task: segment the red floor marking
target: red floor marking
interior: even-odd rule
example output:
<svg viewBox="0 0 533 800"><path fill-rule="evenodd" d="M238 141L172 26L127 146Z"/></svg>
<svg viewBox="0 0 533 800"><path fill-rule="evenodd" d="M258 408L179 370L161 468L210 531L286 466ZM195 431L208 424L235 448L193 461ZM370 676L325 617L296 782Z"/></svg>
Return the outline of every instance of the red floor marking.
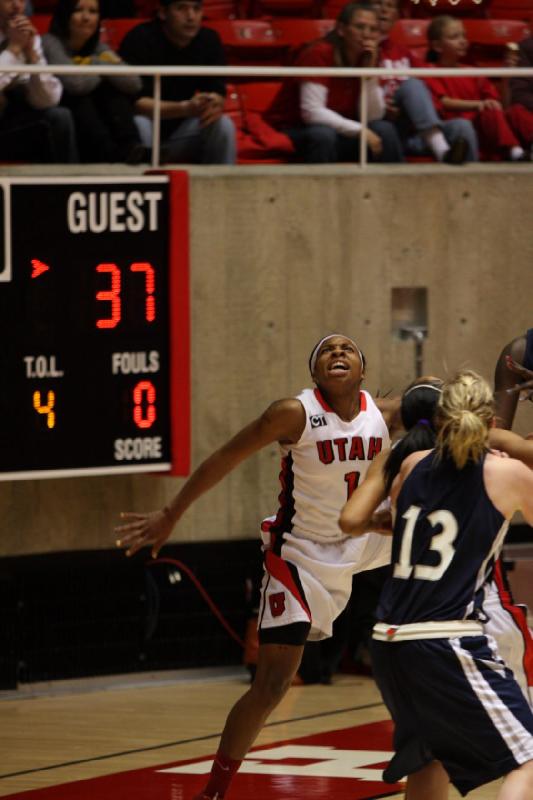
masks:
<svg viewBox="0 0 533 800"><path fill-rule="evenodd" d="M294 800L298 798L309 800L370 800L390 796L401 791L401 785L384 784L380 779L382 767L392 755L392 727L390 722L384 721L279 742L254 749L245 760L227 795L228 800ZM130 800L190 800L204 786L212 757L171 763L7 795L3 799L13 798L37 800Z"/></svg>

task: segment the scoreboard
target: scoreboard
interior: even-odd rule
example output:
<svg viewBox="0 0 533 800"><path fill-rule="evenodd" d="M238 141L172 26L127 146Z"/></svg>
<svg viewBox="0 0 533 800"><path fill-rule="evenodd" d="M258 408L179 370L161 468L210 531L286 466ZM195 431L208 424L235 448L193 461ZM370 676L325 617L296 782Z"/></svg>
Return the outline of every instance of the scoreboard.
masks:
<svg viewBox="0 0 533 800"><path fill-rule="evenodd" d="M189 335L187 174L128 178L0 180L0 357L0 480L156 471L187 474L189 458Z"/></svg>

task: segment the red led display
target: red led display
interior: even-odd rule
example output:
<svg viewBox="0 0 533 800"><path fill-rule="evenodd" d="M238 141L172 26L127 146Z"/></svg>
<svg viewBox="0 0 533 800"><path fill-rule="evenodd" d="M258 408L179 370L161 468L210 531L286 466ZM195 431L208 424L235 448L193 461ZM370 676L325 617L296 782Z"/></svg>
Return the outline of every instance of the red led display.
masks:
<svg viewBox="0 0 533 800"><path fill-rule="evenodd" d="M133 393L133 404L134 402L133 417L134 421L137 426L142 429L146 429L151 428L157 418L156 407L156 390L153 384L149 380L139 381L135 387Z"/></svg>
<svg viewBox="0 0 533 800"><path fill-rule="evenodd" d="M122 278L120 269L114 264L99 264L96 268L98 273L111 273L111 289L98 291L96 295L96 300L111 303L111 318L99 318L96 322L97 328L115 328L122 318L121 301ZM155 270L149 262L135 262L130 265L130 272L145 273L145 320L150 323L155 321L156 317L155 284Z"/></svg>
<svg viewBox="0 0 533 800"><path fill-rule="evenodd" d="M111 318L101 318L96 321L96 326L102 329L111 328L115 328L121 319L121 301L120 297L121 285L121 274L116 264L108 263L101 263L96 268L97 273L110 273L111 281L110 289L98 291L95 298L99 301L111 303Z"/></svg>
<svg viewBox="0 0 533 800"><path fill-rule="evenodd" d="M148 322L153 322L156 316L155 303L155 298L154 294L155 290L155 275L153 267L148 262L134 262L130 268L132 272L145 272L145 288L146 294L145 317Z"/></svg>

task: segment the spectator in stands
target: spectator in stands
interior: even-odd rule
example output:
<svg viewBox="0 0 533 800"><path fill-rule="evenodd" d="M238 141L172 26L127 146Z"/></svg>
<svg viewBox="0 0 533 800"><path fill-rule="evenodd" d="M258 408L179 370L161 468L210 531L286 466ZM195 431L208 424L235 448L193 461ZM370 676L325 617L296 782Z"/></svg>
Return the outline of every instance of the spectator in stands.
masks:
<svg viewBox="0 0 533 800"><path fill-rule="evenodd" d="M62 75L61 79L64 89L62 103L72 110L82 162L103 163L123 162L138 163L149 158L149 153L142 145L135 121L133 108L134 98L141 88L141 79L137 76L102 76L96 73L83 75ZM70 64L110 66L123 63L118 55L99 40L100 16L98 0L58 0L51 22L49 33L43 37L43 45L49 62L55 64Z"/></svg>
<svg viewBox="0 0 533 800"><path fill-rule="evenodd" d="M396 126L406 153L413 155L423 155L430 153L440 162L456 164L478 160L478 149L476 133L471 122L460 117L442 121L436 112L430 92L424 82L418 78L396 77L383 79L382 84L385 93L386 119L390 119ZM414 68L423 66L423 61L412 54L407 47L393 41L389 35L399 16L399 0L382 0L377 4L381 37L379 56L379 66L389 68L409 67Z"/></svg>
<svg viewBox="0 0 533 800"><path fill-rule="evenodd" d="M224 80L214 77L162 77L161 130L166 152L165 159L185 163L234 164L236 155L235 130L232 122L223 112L226 91ZM152 21L141 24L129 32L123 40L120 51L127 63L142 65L180 66L220 66L225 64L224 52L218 33L202 26L202 4L197 0L162 0L157 17ZM144 144L152 145L152 118L154 107L152 77L144 77L141 95L136 102L137 120Z"/></svg>
<svg viewBox="0 0 533 800"><path fill-rule="evenodd" d="M491 81L484 77L452 76L425 79L432 93L437 112L444 120L459 116L472 121L477 131L482 159L499 160L504 159L514 161L524 160L526 156L511 126L509 117L503 109L501 99L497 89ZM468 42L462 21L447 15L443 15L434 18L429 25L427 34L429 45L428 60L440 66L452 68L460 66L466 55L468 48Z"/></svg>
<svg viewBox="0 0 533 800"><path fill-rule="evenodd" d="M2 70L0 74L0 157L4 160L20 160L52 162L74 162L78 161L72 117L67 109L57 107L61 96L62 85L52 74L16 75ZM46 61L43 53L41 40L30 20L24 13L24 0L0 0L0 66L5 67L25 65L45 65Z"/></svg>
<svg viewBox="0 0 533 800"><path fill-rule="evenodd" d="M530 157L533 161L533 78L513 78L510 82L510 98L511 104L508 113L512 126L521 144L530 153ZM521 42L519 46L517 65L524 67L533 67L533 37L529 37Z"/></svg>
<svg viewBox="0 0 533 800"><path fill-rule="evenodd" d="M297 153L308 163L321 163L359 160L359 138L362 128L359 115L361 80L352 78L314 78L292 79L285 84L268 115L269 121L286 132L293 142ZM343 7L332 31L322 38L307 45L297 57L296 66L323 67L371 67L377 65L379 32L377 11L372 6L352 2ZM383 118L385 110L384 97L377 78L367 79L368 103L368 125L366 136L371 159L384 162L398 162L403 160L401 144L395 126Z"/></svg>

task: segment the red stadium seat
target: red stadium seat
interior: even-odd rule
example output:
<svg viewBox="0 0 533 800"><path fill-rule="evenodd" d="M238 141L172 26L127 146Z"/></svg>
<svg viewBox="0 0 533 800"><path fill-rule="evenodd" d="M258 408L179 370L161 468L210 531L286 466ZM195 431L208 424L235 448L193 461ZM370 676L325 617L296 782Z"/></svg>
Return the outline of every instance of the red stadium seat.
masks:
<svg viewBox="0 0 533 800"><path fill-rule="evenodd" d="M533 26L533 0L492 0L490 11L491 18L498 19L515 19L525 21Z"/></svg>
<svg viewBox="0 0 533 800"><path fill-rule="evenodd" d="M425 19L400 19L394 25L390 33L391 40L406 47L413 55L425 61L426 53L428 48L427 31L429 20Z"/></svg>
<svg viewBox="0 0 533 800"><path fill-rule="evenodd" d="M234 65L278 65L283 63L288 45L279 40L270 22L265 20L212 20L206 22L206 26L218 32L224 46L228 63Z"/></svg>
<svg viewBox="0 0 533 800"><path fill-rule="evenodd" d="M48 32L52 14L34 14L31 18L32 23L38 32L41 36Z"/></svg>
<svg viewBox="0 0 533 800"><path fill-rule="evenodd" d="M333 29L335 23L335 19L289 19L279 18L272 21L272 27L275 33L277 39L284 42L292 50L298 49L303 45L320 38L324 36Z"/></svg>
<svg viewBox="0 0 533 800"><path fill-rule="evenodd" d="M503 66L507 43L518 43L529 35L529 28L526 23L518 20L480 19L465 19L464 24L470 44L469 56L477 66Z"/></svg>
<svg viewBox="0 0 533 800"><path fill-rule="evenodd" d="M241 9L241 3L237 0L203 0L203 17L205 20L224 19L234 19L243 16L244 9Z"/></svg>

